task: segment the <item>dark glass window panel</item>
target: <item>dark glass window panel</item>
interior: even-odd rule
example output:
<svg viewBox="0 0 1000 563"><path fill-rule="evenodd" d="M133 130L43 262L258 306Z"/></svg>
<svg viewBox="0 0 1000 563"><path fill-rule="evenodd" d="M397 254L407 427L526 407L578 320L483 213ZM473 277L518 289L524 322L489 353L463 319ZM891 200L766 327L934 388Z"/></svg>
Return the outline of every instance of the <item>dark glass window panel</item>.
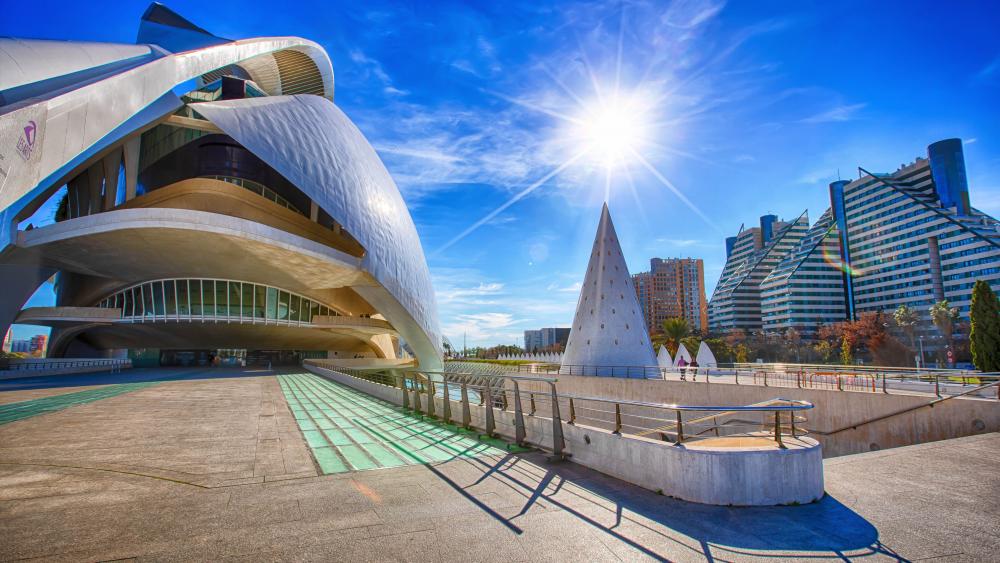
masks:
<svg viewBox="0 0 1000 563"><path fill-rule="evenodd" d="M267 290L267 318L272 320L277 318L277 302L278 300L277 289L268 287Z"/></svg>
<svg viewBox="0 0 1000 563"><path fill-rule="evenodd" d="M164 282L165 303L167 316L175 316L177 311L176 304L176 297L175 284L174 280L168 280Z"/></svg>
<svg viewBox="0 0 1000 563"><path fill-rule="evenodd" d="M301 322L305 322L307 323L311 322L312 314L312 302L307 299L302 299Z"/></svg>
<svg viewBox="0 0 1000 563"><path fill-rule="evenodd" d="M290 295L289 312L289 319L292 321L299 321L302 308L302 303L301 297L297 295Z"/></svg>
<svg viewBox="0 0 1000 563"><path fill-rule="evenodd" d="M215 285L216 297L216 314L219 316L228 316L228 304L227 281L216 281Z"/></svg>
<svg viewBox="0 0 1000 563"><path fill-rule="evenodd" d="M152 286L153 288L153 298L155 314L158 316L164 316L163 289L163 282L153 282Z"/></svg>
<svg viewBox="0 0 1000 563"><path fill-rule="evenodd" d="M153 299L152 284L147 283L142 286L143 299L144 305L144 317L153 317L154 313Z"/></svg>
<svg viewBox="0 0 1000 563"><path fill-rule="evenodd" d="M215 315L215 284L214 280L202 280L203 312L206 317L211 317Z"/></svg>
<svg viewBox="0 0 1000 563"><path fill-rule="evenodd" d="M132 316L133 312L132 295L131 290L126 290L123 294L123 311L122 313L123 317L127 317Z"/></svg>
<svg viewBox="0 0 1000 563"><path fill-rule="evenodd" d="M278 301L278 320L289 320L289 293L280 290Z"/></svg>
<svg viewBox="0 0 1000 563"><path fill-rule="evenodd" d="M312 322L312 318L320 315L320 304L316 302L312 302L310 309L310 319Z"/></svg>
<svg viewBox="0 0 1000 563"><path fill-rule="evenodd" d="M261 319L265 318L266 304L266 286L255 285L255 299L254 314L255 318Z"/></svg>
<svg viewBox="0 0 1000 563"><path fill-rule="evenodd" d="M239 318L241 313L241 284L238 282L229 282L229 313L230 317Z"/></svg>
<svg viewBox="0 0 1000 563"><path fill-rule="evenodd" d="M253 317L253 285L249 283L242 283L242 291L243 301L242 305L243 317L250 319Z"/></svg>
<svg viewBox="0 0 1000 563"><path fill-rule="evenodd" d="M201 280L188 280L189 284L189 297L191 305L191 314L195 316L202 316L202 287Z"/></svg>
<svg viewBox="0 0 1000 563"><path fill-rule="evenodd" d="M134 312L134 316L143 316L143 306L141 286L137 286L132 289L133 296Z"/></svg>
<svg viewBox="0 0 1000 563"><path fill-rule="evenodd" d="M176 280L177 296L177 309L178 315L186 317L190 314L188 287L187 280Z"/></svg>

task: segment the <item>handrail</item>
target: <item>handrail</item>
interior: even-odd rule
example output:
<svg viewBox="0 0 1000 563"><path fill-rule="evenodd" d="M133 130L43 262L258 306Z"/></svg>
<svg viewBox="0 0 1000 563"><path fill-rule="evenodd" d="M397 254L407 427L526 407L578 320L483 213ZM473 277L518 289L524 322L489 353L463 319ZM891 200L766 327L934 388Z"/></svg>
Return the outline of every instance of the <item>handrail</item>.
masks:
<svg viewBox="0 0 1000 563"><path fill-rule="evenodd" d="M817 434L827 436L833 435L851 429L856 429L859 427L928 407L932 408L936 405L946 401L981 391L987 388L995 386L1000 386L1000 380L976 387L959 394L938 398L926 403L905 408L901 410L879 416L857 423L851 424L829 431L820 431L812 430L811 432Z"/></svg>
<svg viewBox="0 0 1000 563"><path fill-rule="evenodd" d="M758 404L739 406L704 406L668 404L618 399L563 394L562 397L590 401L662 409L676 411L709 412L722 411L762 412L807 410L814 408L813 404L807 401L778 398L769 401L781 401L792 404L767 406Z"/></svg>
<svg viewBox="0 0 1000 563"><path fill-rule="evenodd" d="M131 359L59 359L37 358L9 358L0 360L0 372L23 371L47 371L85 367L110 367L114 369L119 369L123 367L131 367Z"/></svg>

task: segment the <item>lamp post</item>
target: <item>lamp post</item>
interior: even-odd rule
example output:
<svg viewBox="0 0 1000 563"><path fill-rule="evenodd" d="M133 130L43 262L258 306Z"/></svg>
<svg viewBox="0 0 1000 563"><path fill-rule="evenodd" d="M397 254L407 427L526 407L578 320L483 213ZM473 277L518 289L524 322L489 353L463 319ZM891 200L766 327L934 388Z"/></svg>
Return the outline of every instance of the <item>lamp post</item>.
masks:
<svg viewBox="0 0 1000 563"><path fill-rule="evenodd" d="M924 335L919 335L919 364L918 369L922 369L924 361L924 357L923 346Z"/></svg>

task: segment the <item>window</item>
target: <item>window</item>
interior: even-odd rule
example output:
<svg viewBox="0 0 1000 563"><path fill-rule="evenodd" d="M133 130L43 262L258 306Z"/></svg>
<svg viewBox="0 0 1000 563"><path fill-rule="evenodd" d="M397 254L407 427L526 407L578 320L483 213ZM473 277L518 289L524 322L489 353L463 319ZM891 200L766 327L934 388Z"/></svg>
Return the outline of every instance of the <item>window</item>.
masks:
<svg viewBox="0 0 1000 563"><path fill-rule="evenodd" d="M215 298L216 294L215 289L215 284L214 280L202 280L203 315L206 317L213 317L215 314Z"/></svg>
<svg viewBox="0 0 1000 563"><path fill-rule="evenodd" d="M266 286L254 285L255 295L254 317L258 319L265 319L266 307Z"/></svg>
<svg viewBox="0 0 1000 563"><path fill-rule="evenodd" d="M123 295L124 295L123 302L124 303L123 307L122 316L127 317L132 316L133 312L132 294L131 290L126 290Z"/></svg>
<svg viewBox="0 0 1000 563"><path fill-rule="evenodd" d="M202 287L201 280L188 280L189 286L189 298L191 306L191 315L196 316L202 316Z"/></svg>
<svg viewBox="0 0 1000 563"><path fill-rule="evenodd" d="M190 314L190 306L187 280L176 280L177 292L177 313L179 316L188 317Z"/></svg>
<svg viewBox="0 0 1000 563"><path fill-rule="evenodd" d="M266 305L266 318L272 320L277 319L277 313L278 291L277 289L268 287L266 291L267 300Z"/></svg>
<svg viewBox="0 0 1000 563"><path fill-rule="evenodd" d="M176 303L176 295L175 280L167 280L162 283L164 283L164 289L165 311L166 315L171 317L175 316L177 312Z"/></svg>
<svg viewBox="0 0 1000 563"><path fill-rule="evenodd" d="M228 316L239 319L241 315L241 288L239 282L228 282L229 292L229 299Z"/></svg>
<svg viewBox="0 0 1000 563"><path fill-rule="evenodd" d="M253 319L253 301L254 297L253 292L253 285L249 283L242 283L242 314L245 319Z"/></svg>
<svg viewBox="0 0 1000 563"><path fill-rule="evenodd" d="M228 316L228 298L227 281L215 281L216 303L216 314L219 316Z"/></svg>
<svg viewBox="0 0 1000 563"><path fill-rule="evenodd" d="M301 318L301 322L305 322L307 323L311 322L313 311L312 312L313 303L307 299L303 299L302 302Z"/></svg>
<svg viewBox="0 0 1000 563"><path fill-rule="evenodd" d="M289 320L289 293L280 290L278 300L278 320Z"/></svg>
<svg viewBox="0 0 1000 563"><path fill-rule="evenodd" d="M152 318L154 314L153 295L152 284L145 284L142 286L144 307L144 316L148 318Z"/></svg>
<svg viewBox="0 0 1000 563"><path fill-rule="evenodd" d="M301 310L301 297L297 295L290 295L289 312L289 320L298 322Z"/></svg>
<svg viewBox="0 0 1000 563"><path fill-rule="evenodd" d="M164 317L164 303L163 282L158 281L152 283L154 308L156 316Z"/></svg>

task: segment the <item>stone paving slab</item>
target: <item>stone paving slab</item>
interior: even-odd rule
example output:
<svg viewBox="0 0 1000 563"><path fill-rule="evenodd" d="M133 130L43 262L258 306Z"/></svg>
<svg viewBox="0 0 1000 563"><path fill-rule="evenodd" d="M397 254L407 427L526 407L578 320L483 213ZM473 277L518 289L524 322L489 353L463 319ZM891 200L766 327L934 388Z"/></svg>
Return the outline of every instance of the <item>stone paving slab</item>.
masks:
<svg viewBox="0 0 1000 563"><path fill-rule="evenodd" d="M623 560L736 561L827 559L983 561L996 560L1000 517L1000 435L993 434L831 459L826 462L827 496L817 503L797 507L733 508L698 505L663 497L571 463L550 464L542 453L481 455L428 464L324 475L317 472L276 376L212 377L170 382L0 426L0 560L98 561L103 560L173 561L611 561Z"/></svg>

